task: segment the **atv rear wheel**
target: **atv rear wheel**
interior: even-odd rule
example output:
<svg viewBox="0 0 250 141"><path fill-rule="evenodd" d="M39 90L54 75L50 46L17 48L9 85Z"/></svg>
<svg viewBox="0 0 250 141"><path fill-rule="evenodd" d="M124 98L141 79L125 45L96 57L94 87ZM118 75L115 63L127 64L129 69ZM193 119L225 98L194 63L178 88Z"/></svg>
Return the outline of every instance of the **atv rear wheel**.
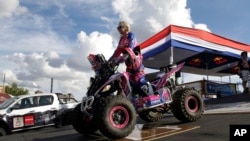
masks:
<svg viewBox="0 0 250 141"><path fill-rule="evenodd" d="M136 122L136 112L131 102L127 100L127 98L121 95L116 95L118 96L110 96L104 99L101 109L99 117L101 119L99 120L100 130L103 135L111 139L117 139L122 138L127 136L131 133L135 126Z"/></svg>
<svg viewBox="0 0 250 141"><path fill-rule="evenodd" d="M73 119L72 123L73 127L78 133L83 134L90 134L95 132L99 129L97 123L94 119L95 118L91 118L83 113L81 110L81 104L80 104L76 106L73 112Z"/></svg>
<svg viewBox="0 0 250 141"><path fill-rule="evenodd" d="M159 120L163 117L163 113L161 112L159 112L155 109L147 109L149 110L145 110L138 112L139 117L143 120L149 122L154 122Z"/></svg>
<svg viewBox="0 0 250 141"><path fill-rule="evenodd" d="M171 106L172 112L175 117L179 120L185 122L191 122L200 119L204 111L204 108L203 101L200 94L195 90L191 88L184 88L177 91L173 94L173 102Z"/></svg>

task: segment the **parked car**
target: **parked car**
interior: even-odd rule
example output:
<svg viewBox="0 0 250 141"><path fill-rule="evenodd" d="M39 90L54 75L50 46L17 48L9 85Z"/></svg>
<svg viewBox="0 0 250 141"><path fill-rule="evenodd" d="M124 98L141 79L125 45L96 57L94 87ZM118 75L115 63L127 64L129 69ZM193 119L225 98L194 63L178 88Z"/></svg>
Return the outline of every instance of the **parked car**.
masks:
<svg viewBox="0 0 250 141"><path fill-rule="evenodd" d="M0 104L0 136L7 135L17 131L37 128L41 127L50 126L54 125L54 126L58 127L71 124L71 120L72 116L71 112L79 102L77 102L74 98L66 96L62 94L46 93L41 93L39 94L25 95L13 97Z"/></svg>

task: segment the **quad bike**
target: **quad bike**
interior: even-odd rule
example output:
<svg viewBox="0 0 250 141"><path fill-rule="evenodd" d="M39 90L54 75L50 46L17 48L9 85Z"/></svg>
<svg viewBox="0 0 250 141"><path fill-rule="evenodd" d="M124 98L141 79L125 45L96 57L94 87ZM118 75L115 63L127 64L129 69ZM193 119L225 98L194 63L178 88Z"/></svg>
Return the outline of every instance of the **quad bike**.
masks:
<svg viewBox="0 0 250 141"><path fill-rule="evenodd" d="M86 96L82 98L81 102L74 110L73 128L80 134L90 134L99 130L103 135L111 139L117 139L127 137L132 131L136 124L136 115L137 113L142 120L149 122L157 121L164 117L164 115L170 111L179 120L185 122L192 122L200 119L203 113L203 101L200 94L195 90L191 88L183 88L176 90L175 77L175 73L179 71L183 67L184 63L182 63L172 68L160 78L150 82L157 94L154 94L147 97L141 97L139 93L130 84L128 74L127 72L117 72L118 65L106 60L102 54L97 54L95 55L91 54L87 57L95 73L95 77L92 77Z"/></svg>

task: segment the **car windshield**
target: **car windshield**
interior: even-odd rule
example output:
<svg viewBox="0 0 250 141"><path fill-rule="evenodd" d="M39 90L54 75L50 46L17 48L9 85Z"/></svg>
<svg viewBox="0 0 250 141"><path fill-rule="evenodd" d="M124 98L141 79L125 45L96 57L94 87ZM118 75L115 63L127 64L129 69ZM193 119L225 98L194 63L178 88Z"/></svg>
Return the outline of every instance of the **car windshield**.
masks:
<svg viewBox="0 0 250 141"><path fill-rule="evenodd" d="M6 108L13 103L18 99L20 98L18 97L13 97L11 98L6 100L2 103L0 105L0 109L5 109Z"/></svg>

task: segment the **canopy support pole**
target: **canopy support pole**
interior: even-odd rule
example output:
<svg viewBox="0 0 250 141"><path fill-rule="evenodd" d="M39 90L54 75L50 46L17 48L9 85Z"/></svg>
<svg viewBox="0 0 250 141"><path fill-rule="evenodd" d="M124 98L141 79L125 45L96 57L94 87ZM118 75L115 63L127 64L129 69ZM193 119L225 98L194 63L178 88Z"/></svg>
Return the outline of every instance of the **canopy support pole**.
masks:
<svg viewBox="0 0 250 141"><path fill-rule="evenodd" d="M173 51L173 46L170 47L171 52L170 57L170 65L174 63L173 62L174 58L173 60L174 57L173 54L174 56Z"/></svg>
<svg viewBox="0 0 250 141"><path fill-rule="evenodd" d="M184 74L185 73L181 72L182 82L183 85L184 83Z"/></svg>
<svg viewBox="0 0 250 141"><path fill-rule="evenodd" d="M208 63L206 61L205 65L206 63L206 69L207 79L208 81Z"/></svg>

